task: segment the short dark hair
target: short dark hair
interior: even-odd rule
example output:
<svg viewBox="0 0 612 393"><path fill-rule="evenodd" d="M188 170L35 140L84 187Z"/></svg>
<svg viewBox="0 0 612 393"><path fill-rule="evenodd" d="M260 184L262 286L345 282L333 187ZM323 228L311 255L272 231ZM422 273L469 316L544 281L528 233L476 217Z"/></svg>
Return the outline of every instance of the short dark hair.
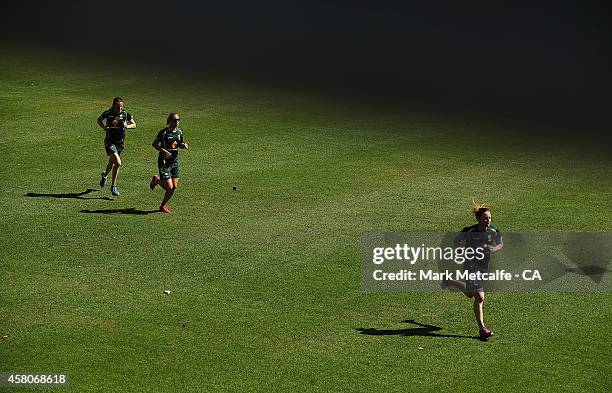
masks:
<svg viewBox="0 0 612 393"><path fill-rule="evenodd" d="M167 124L169 124L172 116L177 116L180 114L177 112L172 112L168 115L167 120Z"/></svg>
<svg viewBox="0 0 612 393"><path fill-rule="evenodd" d="M113 100L112 104L114 105L119 102L123 102L123 99L121 97L117 96L118 97L114 97Z"/></svg>

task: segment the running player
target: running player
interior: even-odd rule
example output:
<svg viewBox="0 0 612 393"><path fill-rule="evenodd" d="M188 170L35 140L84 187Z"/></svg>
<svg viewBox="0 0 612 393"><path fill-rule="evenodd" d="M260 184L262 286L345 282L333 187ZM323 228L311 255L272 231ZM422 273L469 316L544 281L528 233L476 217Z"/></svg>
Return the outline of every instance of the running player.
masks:
<svg viewBox="0 0 612 393"><path fill-rule="evenodd" d="M106 132L104 143L105 151L109 158L106 168L101 174L99 184L102 189L106 185L108 173L112 172L111 192L114 197L120 195L116 185L117 176L122 162L120 156L124 148L125 129L132 129L136 128L136 124L132 115L123 108L123 101L121 97L114 97L111 108L102 113L97 120L98 125Z"/></svg>
<svg viewBox="0 0 612 393"><path fill-rule="evenodd" d="M183 131L178 126L180 119L178 112L171 112L167 119L167 125L164 129L160 130L152 144L155 149L159 151L158 160L158 167L159 175L153 176L150 185L151 190L155 190L158 184L165 190L165 195L158 210L165 213L171 213L171 209L166 205L173 195L178 186L180 174L180 162L178 156L178 149L188 149L188 145L184 142Z"/></svg>
<svg viewBox="0 0 612 393"><path fill-rule="evenodd" d="M490 253L501 250L503 246L502 236L500 231L496 227L491 224L492 218L490 209L486 205L473 203L472 208L478 222L478 224L463 228L455 240L455 247L470 247L474 249L480 247L484 249L484 258L481 260L474 258L470 260L466 260L464 264L464 269L470 273L483 272L488 272L489 268ZM456 280L444 280L441 284L442 290L451 287L464 291L465 296L474 299L473 304L473 310L478 325L480 338L487 339L494 334L484 323L483 305L485 296L482 280L468 280L464 283Z"/></svg>

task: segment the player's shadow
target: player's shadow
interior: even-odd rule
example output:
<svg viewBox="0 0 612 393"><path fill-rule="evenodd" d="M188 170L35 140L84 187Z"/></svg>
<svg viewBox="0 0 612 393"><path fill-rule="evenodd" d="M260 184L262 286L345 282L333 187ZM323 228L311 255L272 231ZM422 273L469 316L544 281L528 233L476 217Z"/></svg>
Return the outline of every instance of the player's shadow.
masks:
<svg viewBox="0 0 612 393"><path fill-rule="evenodd" d="M84 191L77 193L59 193L55 194L47 193L36 193L30 192L24 195L30 197L36 197L57 198L75 199L92 200L108 200L112 201L113 199L109 197L86 197L89 193L99 190L93 189L88 189Z"/></svg>
<svg viewBox="0 0 612 393"><path fill-rule="evenodd" d="M134 208L126 208L124 209L106 209L92 210L86 209L80 210L81 213L94 214L118 214L139 215L146 215L159 212L159 210L153 210L145 211Z"/></svg>
<svg viewBox="0 0 612 393"><path fill-rule="evenodd" d="M434 333L443 329L441 327L419 323L413 320L405 320L401 322L412 324L419 327L400 329L387 329L365 328L355 328L362 334L376 336L398 335L401 336L420 336L435 337L458 338L474 339L479 340L479 336L471 336Z"/></svg>

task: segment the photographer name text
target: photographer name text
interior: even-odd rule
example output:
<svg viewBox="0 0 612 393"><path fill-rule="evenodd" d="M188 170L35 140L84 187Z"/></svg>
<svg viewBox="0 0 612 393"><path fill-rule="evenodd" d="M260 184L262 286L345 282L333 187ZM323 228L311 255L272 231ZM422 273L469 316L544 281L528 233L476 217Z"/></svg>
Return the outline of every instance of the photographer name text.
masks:
<svg viewBox="0 0 612 393"><path fill-rule="evenodd" d="M402 269L395 272L385 272L382 270L375 270L373 273L373 279L377 281L437 281L448 280L465 281L467 280L472 281L476 280L481 281L511 281L514 279L521 279L527 281L541 281L542 279L539 270L525 270L520 273L513 273L503 270L495 270L488 272L470 272L466 270L460 270L439 272L434 270L412 270Z"/></svg>

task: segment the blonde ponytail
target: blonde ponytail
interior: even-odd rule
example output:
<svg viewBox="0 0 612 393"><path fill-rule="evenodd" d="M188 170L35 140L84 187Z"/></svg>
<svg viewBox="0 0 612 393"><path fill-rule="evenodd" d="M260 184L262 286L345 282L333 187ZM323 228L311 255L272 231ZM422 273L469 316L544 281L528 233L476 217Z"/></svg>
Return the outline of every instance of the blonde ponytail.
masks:
<svg viewBox="0 0 612 393"><path fill-rule="evenodd" d="M483 203L476 203L473 199L472 203L471 208L477 219L485 212L488 211L490 212L490 208L486 205Z"/></svg>

